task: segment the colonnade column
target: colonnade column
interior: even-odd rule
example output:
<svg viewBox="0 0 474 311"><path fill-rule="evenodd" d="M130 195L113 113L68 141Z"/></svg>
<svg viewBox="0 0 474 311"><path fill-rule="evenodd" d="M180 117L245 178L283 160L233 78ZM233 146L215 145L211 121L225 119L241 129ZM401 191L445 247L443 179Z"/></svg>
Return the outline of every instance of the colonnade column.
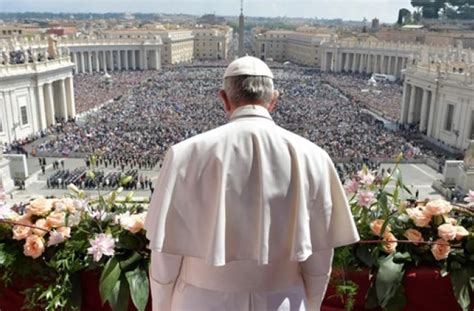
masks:
<svg viewBox="0 0 474 311"><path fill-rule="evenodd" d="M407 123L408 104L407 97L408 87L409 87L408 83L404 83L403 90L403 92L401 100L401 109L400 120L400 124L403 124Z"/></svg>
<svg viewBox="0 0 474 311"><path fill-rule="evenodd" d="M68 117L67 104L66 90L65 83L65 79L61 79L58 84L59 84L59 99L60 115L66 122ZM89 63L92 64L92 63L93 62Z"/></svg>
<svg viewBox="0 0 474 311"><path fill-rule="evenodd" d="M92 54L89 50L87 53L88 53L88 65L89 73L92 74L93 72L92 66L93 62L92 58Z"/></svg>
<svg viewBox="0 0 474 311"><path fill-rule="evenodd" d="M121 54L121 50L117 50L117 62L119 72L121 70L122 70Z"/></svg>
<svg viewBox="0 0 474 311"><path fill-rule="evenodd" d="M124 56L125 70L129 70L130 69L129 65L129 61L128 57L129 52L128 50L124 50Z"/></svg>
<svg viewBox="0 0 474 311"><path fill-rule="evenodd" d="M46 121L48 126L56 124L55 115L54 100L52 88L52 83L46 83L45 85L46 89L45 98Z"/></svg>
<svg viewBox="0 0 474 311"><path fill-rule="evenodd" d="M396 77L400 77L401 76L400 74L400 70L398 69L399 65L399 59L398 54L395 59L395 75Z"/></svg>
<svg viewBox="0 0 474 311"><path fill-rule="evenodd" d="M436 104L435 92L431 91L431 97L429 113L428 122L427 136L432 137L433 137L433 129L435 121L434 122L434 117L435 111L437 107L435 106Z"/></svg>
<svg viewBox="0 0 474 311"><path fill-rule="evenodd" d="M78 52L80 53L81 65L81 73L85 73L86 72L85 67L84 56L84 52Z"/></svg>
<svg viewBox="0 0 474 311"><path fill-rule="evenodd" d="M103 67L104 72L107 72L107 63L106 52L104 49L102 52L103 63L102 61Z"/></svg>
<svg viewBox="0 0 474 311"><path fill-rule="evenodd" d="M428 91L425 89L423 89L422 102L419 128L421 132L425 131L427 127L428 119L427 121L428 113Z"/></svg>
<svg viewBox="0 0 474 311"><path fill-rule="evenodd" d="M130 51L132 52L132 69L135 70L137 69L136 58L136 51L134 50Z"/></svg>
<svg viewBox="0 0 474 311"><path fill-rule="evenodd" d="M114 70L114 65L113 54L113 50L109 50L108 52L109 56L109 68L112 73Z"/></svg>
<svg viewBox="0 0 474 311"><path fill-rule="evenodd" d="M74 64L74 73L77 74L78 72L78 63L77 56L75 52L70 53L72 54L71 57L72 55L71 59Z"/></svg>
<svg viewBox="0 0 474 311"><path fill-rule="evenodd" d="M75 118L76 114L75 105L74 91L73 82L73 77L67 77L65 81L66 94L67 106L67 114L69 118Z"/></svg>
<svg viewBox="0 0 474 311"><path fill-rule="evenodd" d="M40 129L44 129L48 127L47 121L46 119L45 104L43 88L43 85L40 85L36 87L37 91L38 102L39 120L39 127Z"/></svg>
<svg viewBox="0 0 474 311"><path fill-rule="evenodd" d="M95 51L95 58L96 68L96 72L100 72L100 62L99 51Z"/></svg>
<svg viewBox="0 0 474 311"><path fill-rule="evenodd" d="M412 85L411 84L411 89L409 102L408 117L408 123L411 124L414 122L415 97L416 93L415 94L416 88L416 86Z"/></svg>

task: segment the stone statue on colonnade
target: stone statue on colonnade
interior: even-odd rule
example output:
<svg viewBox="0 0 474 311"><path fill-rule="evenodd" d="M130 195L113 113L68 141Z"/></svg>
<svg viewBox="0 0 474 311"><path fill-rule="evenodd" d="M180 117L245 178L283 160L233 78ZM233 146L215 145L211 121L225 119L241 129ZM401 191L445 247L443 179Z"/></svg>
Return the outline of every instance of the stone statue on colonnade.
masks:
<svg viewBox="0 0 474 311"><path fill-rule="evenodd" d="M470 142L468 147L466 150L463 162L464 162L464 168L467 169L474 169L474 140L470 140Z"/></svg>
<svg viewBox="0 0 474 311"><path fill-rule="evenodd" d="M57 57L61 55L58 54L58 46L57 48L58 41L56 37L51 35L51 36L48 37L48 55L53 59L59 58Z"/></svg>

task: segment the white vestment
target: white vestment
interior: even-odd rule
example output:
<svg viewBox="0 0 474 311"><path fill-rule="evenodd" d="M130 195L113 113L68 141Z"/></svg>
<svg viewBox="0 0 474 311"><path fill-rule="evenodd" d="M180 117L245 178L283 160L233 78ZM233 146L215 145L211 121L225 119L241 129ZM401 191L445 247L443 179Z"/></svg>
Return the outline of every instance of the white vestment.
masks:
<svg viewBox="0 0 474 311"><path fill-rule="evenodd" d="M265 108L257 105L248 105L235 110L228 124L191 138L171 147L166 156L150 205L145 225L152 252L150 275L154 310L304 310L303 300L306 299L306 309L317 310L327 286L334 247L355 243L359 238L343 189L331 160L327 153L315 144L276 125Z"/></svg>

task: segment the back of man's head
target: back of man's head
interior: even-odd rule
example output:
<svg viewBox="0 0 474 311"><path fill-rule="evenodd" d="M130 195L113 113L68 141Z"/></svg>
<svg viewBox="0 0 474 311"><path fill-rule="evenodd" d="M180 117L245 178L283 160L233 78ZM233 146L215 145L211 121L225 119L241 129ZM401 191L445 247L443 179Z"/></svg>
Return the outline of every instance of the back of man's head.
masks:
<svg viewBox="0 0 474 311"><path fill-rule="evenodd" d="M236 106L240 106L248 104L258 104L265 105L269 104L272 99L274 91L273 79L273 75L269 67L264 62L257 58L250 56L246 56L233 61L227 68L224 75L223 89L227 95L228 99Z"/></svg>

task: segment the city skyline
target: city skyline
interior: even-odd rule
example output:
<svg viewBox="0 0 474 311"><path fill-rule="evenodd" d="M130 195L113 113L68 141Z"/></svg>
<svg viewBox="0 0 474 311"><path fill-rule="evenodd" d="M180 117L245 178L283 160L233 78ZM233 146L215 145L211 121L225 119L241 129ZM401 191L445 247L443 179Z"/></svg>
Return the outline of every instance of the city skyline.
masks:
<svg viewBox="0 0 474 311"><path fill-rule="evenodd" d="M46 12L59 13L63 12L70 13L97 13L118 12L143 13L186 14L199 15L211 13L227 16L237 16L240 11L240 0L192 0L180 1L124 0L120 1L98 0L85 6L85 0L69 0L66 7L64 0L42 0L38 1L24 0L0 0L0 12ZM310 1L306 0L296 1L281 1L259 0L257 1L244 1L244 15L255 17L296 17L330 19L340 18L346 20L360 21L364 18L370 19L377 17L383 22L396 22L399 8L406 8L413 11L409 0L322 0Z"/></svg>

